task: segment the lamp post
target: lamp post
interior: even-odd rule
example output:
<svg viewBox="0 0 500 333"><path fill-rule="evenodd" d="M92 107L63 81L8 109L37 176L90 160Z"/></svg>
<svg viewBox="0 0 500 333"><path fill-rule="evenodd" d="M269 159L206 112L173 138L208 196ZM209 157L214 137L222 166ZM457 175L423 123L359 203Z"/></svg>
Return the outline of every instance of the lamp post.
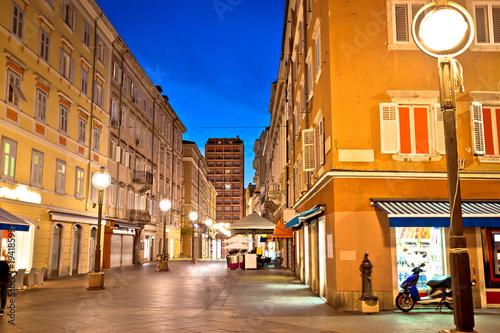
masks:
<svg viewBox="0 0 500 333"><path fill-rule="evenodd" d="M169 270L168 265L168 251L166 250L168 245L168 240L166 240L166 218L165 213L169 210L170 210L172 205L170 200L169 200L165 198L160 201L159 205L160 209L163 213L162 217L163 217L162 239L163 239L162 243L161 256L160 260L159 267L157 267L157 271L167 271Z"/></svg>
<svg viewBox="0 0 500 333"><path fill-rule="evenodd" d="M211 253L213 250L213 243L212 245L211 238L211 234L210 230L212 229L212 220L207 218L204 222L204 223L208 228L208 236L209 251L208 258L211 259ZM212 250L212 251L210 251L210 247Z"/></svg>
<svg viewBox="0 0 500 333"><path fill-rule="evenodd" d="M101 226L102 216L103 194L103 190L109 186L111 182L111 177L109 173L105 171L105 167L101 167L99 172L95 173L92 178L92 185L98 189L98 220L97 235L95 251L94 272L89 274L89 286L88 290L97 290L104 289L104 273L100 271L101 245Z"/></svg>
<svg viewBox="0 0 500 333"><path fill-rule="evenodd" d="M474 37L474 24L471 16L461 5L445 0L437 0L422 7L414 17L412 31L414 39L418 47L427 54L438 59L440 103L443 114L450 213L450 260L455 329L450 331L473 332L474 322L474 314L468 250L463 232L460 185L458 171L458 156L455 118L456 104L456 94L458 90L463 91L462 67L454 57L464 52L470 45ZM425 14L418 28L419 17L421 14Z"/></svg>
<svg viewBox="0 0 500 333"><path fill-rule="evenodd" d="M195 264L196 262L194 254L194 237L195 221L197 221L198 217L198 213L194 211L189 214L189 217L192 222L192 227L191 244L192 264Z"/></svg>

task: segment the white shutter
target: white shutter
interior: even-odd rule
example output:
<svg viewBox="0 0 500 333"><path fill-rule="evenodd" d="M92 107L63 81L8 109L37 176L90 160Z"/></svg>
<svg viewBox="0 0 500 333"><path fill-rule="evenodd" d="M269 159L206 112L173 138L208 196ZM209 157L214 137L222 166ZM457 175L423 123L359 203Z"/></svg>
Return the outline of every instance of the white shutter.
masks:
<svg viewBox="0 0 500 333"><path fill-rule="evenodd" d="M72 23L71 21L72 25L72 30L75 31L76 29L76 11L75 7L72 6Z"/></svg>
<svg viewBox="0 0 500 333"><path fill-rule="evenodd" d="M319 163L321 166L325 164L325 154L324 125L324 120L323 118L319 121L318 126L318 138L319 142L318 143L318 153Z"/></svg>
<svg viewBox="0 0 500 333"><path fill-rule="evenodd" d="M441 111L441 108L439 103L438 103L434 105L435 121L435 150L437 154L445 154L446 152L445 145L444 124L443 111Z"/></svg>
<svg viewBox="0 0 500 333"><path fill-rule="evenodd" d="M130 154L129 152L125 152L124 155L124 165L125 167L129 167L130 165Z"/></svg>
<svg viewBox="0 0 500 333"><path fill-rule="evenodd" d="M475 9L476 35L476 39L477 43L489 43L489 38L488 19L487 6L485 5L477 5L476 4Z"/></svg>
<svg viewBox="0 0 500 333"><path fill-rule="evenodd" d="M302 144L303 166L303 171L314 171L315 167L315 138L314 129L307 129L302 131Z"/></svg>
<svg viewBox="0 0 500 333"><path fill-rule="evenodd" d="M500 7L496 6L492 6L492 12L493 32L493 41L495 44L500 43Z"/></svg>
<svg viewBox="0 0 500 333"><path fill-rule="evenodd" d="M121 159L121 147L119 146L114 146L114 158L115 162L118 162L119 163Z"/></svg>
<svg viewBox="0 0 500 333"><path fill-rule="evenodd" d="M380 106L381 132L381 152L389 154L398 153L398 128L397 103L381 103Z"/></svg>
<svg viewBox="0 0 500 333"><path fill-rule="evenodd" d="M485 153L484 140L483 114L482 109L482 104L475 102L471 102L471 118L472 122L471 123L473 136L473 140L474 154L479 154L481 155Z"/></svg>
<svg viewBox="0 0 500 333"><path fill-rule="evenodd" d="M70 57L70 69L69 78L71 83L75 82L74 81L74 61L72 57Z"/></svg>
<svg viewBox="0 0 500 333"><path fill-rule="evenodd" d="M394 10L395 26L395 42L409 42L409 29L408 24L409 26L408 13L408 4L395 4Z"/></svg>
<svg viewBox="0 0 500 333"><path fill-rule="evenodd" d="M63 77L64 76L65 66L64 52L62 48L60 50L59 67L59 75L60 73Z"/></svg>

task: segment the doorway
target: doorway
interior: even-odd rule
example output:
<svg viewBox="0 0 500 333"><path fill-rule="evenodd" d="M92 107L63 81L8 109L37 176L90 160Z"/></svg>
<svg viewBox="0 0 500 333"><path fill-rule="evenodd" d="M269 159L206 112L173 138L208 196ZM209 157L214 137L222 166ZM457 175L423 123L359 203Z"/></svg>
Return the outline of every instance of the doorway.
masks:
<svg viewBox="0 0 500 333"><path fill-rule="evenodd" d="M73 239L72 260L72 275L75 275L79 273L79 269L81 258L81 249L82 231L82 227L78 225L74 225L76 226L73 226Z"/></svg>
<svg viewBox="0 0 500 333"><path fill-rule="evenodd" d="M51 277L60 276L60 264L62 244L62 235L63 225L59 224L56 224L53 229L53 235L51 260L51 264L50 273Z"/></svg>

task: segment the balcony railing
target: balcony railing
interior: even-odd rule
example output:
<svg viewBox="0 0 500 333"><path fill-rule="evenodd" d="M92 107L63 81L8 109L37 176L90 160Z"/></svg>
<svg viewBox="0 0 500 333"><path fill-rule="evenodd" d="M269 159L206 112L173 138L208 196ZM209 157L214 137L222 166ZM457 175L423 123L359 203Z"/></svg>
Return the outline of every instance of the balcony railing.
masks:
<svg viewBox="0 0 500 333"><path fill-rule="evenodd" d="M150 222L151 220L151 216L149 212L148 211L136 210L129 210L128 213L128 220L131 221L146 222Z"/></svg>
<svg viewBox="0 0 500 333"><path fill-rule="evenodd" d="M135 171L134 174L134 183L150 184L151 186L153 183L153 174L149 172L145 171Z"/></svg>

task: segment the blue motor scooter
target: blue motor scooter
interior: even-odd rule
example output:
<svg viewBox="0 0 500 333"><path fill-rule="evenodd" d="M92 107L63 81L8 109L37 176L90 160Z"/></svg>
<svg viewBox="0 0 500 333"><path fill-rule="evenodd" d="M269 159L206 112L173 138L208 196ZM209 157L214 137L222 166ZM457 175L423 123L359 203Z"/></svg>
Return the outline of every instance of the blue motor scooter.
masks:
<svg viewBox="0 0 500 333"><path fill-rule="evenodd" d="M416 286L420 277L420 273L424 272L423 268L426 264L422 263L421 265L412 269L413 275L409 276L401 285L402 290L395 299L397 308L404 312L407 312L413 309L414 305L418 304L423 305L437 305L436 310L440 310L444 304L448 309L452 310L452 301L453 301L451 289L451 277L447 276L440 279L430 280L426 283L431 288L426 297L420 297Z"/></svg>

